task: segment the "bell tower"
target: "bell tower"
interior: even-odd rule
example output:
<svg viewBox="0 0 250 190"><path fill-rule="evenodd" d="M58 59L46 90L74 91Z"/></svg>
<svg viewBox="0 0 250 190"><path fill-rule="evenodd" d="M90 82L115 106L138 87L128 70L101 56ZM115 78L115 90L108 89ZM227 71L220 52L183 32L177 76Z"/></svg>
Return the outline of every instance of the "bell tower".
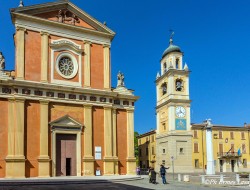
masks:
<svg viewBox="0 0 250 190"><path fill-rule="evenodd" d="M188 172L192 171L192 137L190 121L190 103L191 101L189 95L189 70L187 64L183 64L183 53L179 47L173 44L173 32L170 37L168 48L164 51L160 62L161 72L157 74L156 81L156 96L157 94L156 113L157 117L156 120L157 124L156 137L157 150L156 167L159 167L162 163L166 166L171 166L173 160L176 173L177 172Z"/></svg>

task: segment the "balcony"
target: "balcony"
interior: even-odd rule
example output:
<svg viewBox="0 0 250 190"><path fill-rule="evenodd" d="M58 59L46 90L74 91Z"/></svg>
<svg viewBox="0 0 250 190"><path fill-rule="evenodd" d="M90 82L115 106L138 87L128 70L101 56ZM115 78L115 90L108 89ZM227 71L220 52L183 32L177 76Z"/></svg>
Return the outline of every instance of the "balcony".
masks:
<svg viewBox="0 0 250 190"><path fill-rule="evenodd" d="M218 152L217 155L218 158L237 158L243 156L240 154L237 153L239 152Z"/></svg>

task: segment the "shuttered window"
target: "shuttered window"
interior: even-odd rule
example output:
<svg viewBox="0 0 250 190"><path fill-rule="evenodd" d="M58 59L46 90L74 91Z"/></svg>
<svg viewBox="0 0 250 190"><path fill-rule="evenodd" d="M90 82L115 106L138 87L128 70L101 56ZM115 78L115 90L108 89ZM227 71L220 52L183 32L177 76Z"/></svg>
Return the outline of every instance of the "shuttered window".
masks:
<svg viewBox="0 0 250 190"><path fill-rule="evenodd" d="M222 131L219 131L219 139L222 139Z"/></svg>
<svg viewBox="0 0 250 190"><path fill-rule="evenodd" d="M219 152L222 153L223 151L223 144L219 144Z"/></svg>
<svg viewBox="0 0 250 190"><path fill-rule="evenodd" d="M198 138L197 131L198 130L194 130L194 138Z"/></svg>
<svg viewBox="0 0 250 190"><path fill-rule="evenodd" d="M194 153L198 153L198 143L194 143Z"/></svg>
<svg viewBox="0 0 250 190"><path fill-rule="evenodd" d="M233 139L234 139L234 132L230 132L230 138Z"/></svg>

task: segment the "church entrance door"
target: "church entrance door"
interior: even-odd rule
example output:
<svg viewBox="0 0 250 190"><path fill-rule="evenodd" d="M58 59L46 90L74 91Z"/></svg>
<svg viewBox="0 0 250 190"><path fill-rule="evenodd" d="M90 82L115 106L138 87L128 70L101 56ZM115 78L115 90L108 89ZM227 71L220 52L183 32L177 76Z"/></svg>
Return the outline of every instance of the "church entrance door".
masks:
<svg viewBox="0 0 250 190"><path fill-rule="evenodd" d="M56 137L56 176L76 176L76 135L74 134L57 134Z"/></svg>

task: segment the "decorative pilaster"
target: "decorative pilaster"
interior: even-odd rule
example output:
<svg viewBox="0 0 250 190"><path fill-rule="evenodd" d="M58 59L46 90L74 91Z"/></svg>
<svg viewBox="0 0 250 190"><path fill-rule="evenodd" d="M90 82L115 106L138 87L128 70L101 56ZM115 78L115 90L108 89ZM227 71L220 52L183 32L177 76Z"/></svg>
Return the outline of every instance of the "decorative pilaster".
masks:
<svg viewBox="0 0 250 190"><path fill-rule="evenodd" d="M132 109L128 109L127 112L127 174L130 175L134 175L135 173L136 163L136 159L134 155L134 110Z"/></svg>
<svg viewBox="0 0 250 190"><path fill-rule="evenodd" d="M45 100L40 100L40 154L38 159L39 167L39 177L49 177L50 165L50 160L48 154L48 109L49 101Z"/></svg>
<svg viewBox="0 0 250 190"><path fill-rule="evenodd" d="M90 65L91 49L91 45L92 43L88 41L84 41L84 87L90 87L90 73L91 75Z"/></svg>
<svg viewBox="0 0 250 190"><path fill-rule="evenodd" d="M20 80L24 80L24 71L25 65L24 67L25 55L25 33L26 29L21 27L16 27L17 39L16 45L17 43L16 50L16 79Z"/></svg>
<svg viewBox="0 0 250 190"><path fill-rule="evenodd" d="M83 165L83 175L94 175L94 165L93 148L93 144L92 123L92 106L88 105L84 105L84 121L85 119L84 126L84 146Z"/></svg>
<svg viewBox="0 0 250 190"><path fill-rule="evenodd" d="M115 171L114 170L114 163L112 153L112 131L112 108L110 107L104 107L104 175L113 175Z"/></svg>
<svg viewBox="0 0 250 190"><path fill-rule="evenodd" d="M41 32L41 82L46 82L47 84L48 80L48 60L49 56L48 58L49 44L49 34L45 32Z"/></svg>
<svg viewBox="0 0 250 190"><path fill-rule="evenodd" d="M113 108L112 113L112 122L113 138L113 152L114 168L115 171L114 172L115 175L119 175L118 167L118 163L117 148L117 112L116 108Z"/></svg>
<svg viewBox="0 0 250 190"><path fill-rule="evenodd" d="M108 45L103 45L104 57L104 88L106 89L110 89L110 46Z"/></svg>
<svg viewBox="0 0 250 190"><path fill-rule="evenodd" d="M24 107L25 99L21 98L10 98L9 100L8 113L8 154L6 158L5 157L6 163L6 178L20 178L18 177L24 178L25 176L25 166L24 145Z"/></svg>

